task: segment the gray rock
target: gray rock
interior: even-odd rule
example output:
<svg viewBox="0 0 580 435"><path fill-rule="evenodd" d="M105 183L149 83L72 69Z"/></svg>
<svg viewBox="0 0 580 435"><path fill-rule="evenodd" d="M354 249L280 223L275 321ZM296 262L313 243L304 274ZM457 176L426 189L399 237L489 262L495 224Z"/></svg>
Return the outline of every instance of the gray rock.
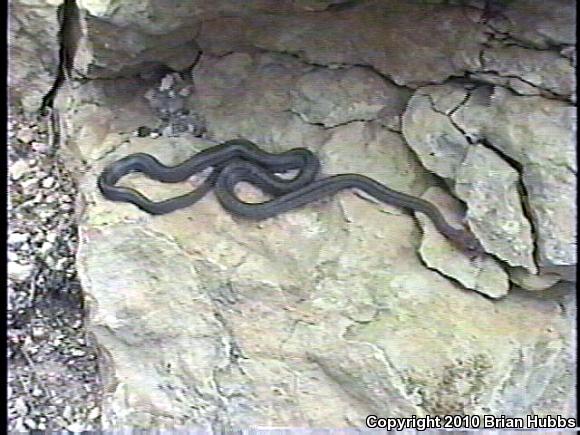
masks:
<svg viewBox="0 0 580 435"><path fill-rule="evenodd" d="M550 51L542 51L513 46L489 49L483 51L483 71L491 70L504 77L511 77L520 78L524 81L540 88L545 89L556 94L570 98L575 88L575 71L569 60L563 57L559 53Z"/></svg>
<svg viewBox="0 0 580 435"><path fill-rule="evenodd" d="M29 144L33 140L35 135L33 130L31 128L27 127L22 127L17 130L16 134L16 138L21 142L25 144Z"/></svg>
<svg viewBox="0 0 580 435"><path fill-rule="evenodd" d="M19 106L28 113L37 111L41 104L42 98L49 90L56 76L58 64L58 26L56 9L57 5L53 2L39 0L13 1L9 7L8 45L9 61L8 81L10 85L8 89L11 103L15 108Z"/></svg>
<svg viewBox="0 0 580 435"><path fill-rule="evenodd" d="M28 241L29 239L29 235L25 233L11 232L8 236L7 240L8 244L21 244Z"/></svg>
<svg viewBox="0 0 580 435"><path fill-rule="evenodd" d="M41 181L41 186L44 188L48 189L54 186L55 182L56 182L54 177L50 176L45 178Z"/></svg>
<svg viewBox="0 0 580 435"><path fill-rule="evenodd" d="M501 15L506 17L507 21L498 16L496 20L492 20L492 24L513 37L543 49L549 48L550 46L564 44L575 44L576 40L576 7L574 3L567 0L549 0L545 1L527 0L521 0L512 2L501 10Z"/></svg>
<svg viewBox="0 0 580 435"><path fill-rule="evenodd" d="M529 206L537 238L538 264L544 268L572 266L576 264L576 233L575 229L576 215L575 199L576 195L575 123L575 108L567 103L533 96L527 97L517 96L497 86L489 98L472 98L469 103L458 110L453 117L463 130L477 137L483 137L493 148L521 166L522 181L526 191L525 200Z"/></svg>
<svg viewBox="0 0 580 435"><path fill-rule="evenodd" d="M10 175L13 180L20 180L24 176L31 171L29 164L24 159L19 159L10 165L9 169Z"/></svg>
<svg viewBox="0 0 580 435"><path fill-rule="evenodd" d="M298 113L308 122L322 124L326 127L331 127L356 120L360 121L376 119L379 113L384 117L397 116L402 113L408 92L391 84L371 70L359 67L334 70L320 68L304 75L297 82L293 101L292 110Z"/></svg>
<svg viewBox="0 0 580 435"><path fill-rule="evenodd" d="M485 42L484 26L477 23L478 15L475 11L450 6L438 5L414 4L402 1L386 2L369 2L363 7L342 11L338 16L330 10L307 14L269 14L222 18L214 20L210 26L202 28L198 41L205 54L225 54L234 51L243 51L248 45L264 50L296 54L310 63L328 65L368 65L392 79L398 85L416 85L441 82L451 75L462 75L463 71L479 67L479 44Z"/></svg>
<svg viewBox="0 0 580 435"><path fill-rule="evenodd" d="M478 237L486 251L505 261L512 266L521 266L533 273L537 273L537 267L534 262L534 241L532 235L532 227L525 215L519 191L521 180L519 173L492 150L480 144L471 147L456 177L455 192L467 205L468 209L467 219L471 229Z"/></svg>
<svg viewBox="0 0 580 435"><path fill-rule="evenodd" d="M34 269L33 265L29 264L23 264L16 262L8 262L8 276L12 279L16 281L24 281L28 279Z"/></svg>
<svg viewBox="0 0 580 435"><path fill-rule="evenodd" d="M435 229L435 225L422 214L417 215L421 223L424 235L419 253L429 268L439 271L442 275L452 278L466 288L496 299L506 296L509 290L509 281L507 275L499 263L491 257L484 254L471 258L463 253ZM456 200L454 200L440 188L430 188L423 196L423 198L436 205L450 224L461 228L461 218L462 212ZM477 228L471 228L471 231L478 235Z"/></svg>
<svg viewBox="0 0 580 435"><path fill-rule="evenodd" d="M538 291L545 290L550 288L560 281L561 276L557 274L542 274L544 275L531 274L522 268L514 268L509 271L511 281L523 289L533 291Z"/></svg>
<svg viewBox="0 0 580 435"><path fill-rule="evenodd" d="M451 179L455 178L458 170L467 152L469 144L462 132L455 127L447 113L463 101L467 95L467 90L455 87L438 86L423 88L412 96L402 117L402 132L405 139L418 156L422 164L429 170L442 177Z"/></svg>
<svg viewBox="0 0 580 435"><path fill-rule="evenodd" d="M218 142L238 137L242 137L278 151L308 145L317 149L329 134L320 126L308 124L290 110L292 103L290 92L295 86L297 80L305 73L314 69L292 57L285 55L235 53L227 56L220 57L206 56L200 60L193 71L196 85L196 93L189 98L188 108L203 117L207 131L207 137Z"/></svg>

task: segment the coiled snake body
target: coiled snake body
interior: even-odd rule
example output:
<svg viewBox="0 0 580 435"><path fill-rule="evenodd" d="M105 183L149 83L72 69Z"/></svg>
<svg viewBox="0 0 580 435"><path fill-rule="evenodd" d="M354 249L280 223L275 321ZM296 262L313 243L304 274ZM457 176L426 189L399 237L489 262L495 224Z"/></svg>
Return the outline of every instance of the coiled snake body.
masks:
<svg viewBox="0 0 580 435"><path fill-rule="evenodd" d="M477 254L483 252L479 242L469 231L451 226L433 204L422 199L393 190L375 180L359 174L340 174L316 180L321 165L315 154L304 148L297 148L278 154L267 153L248 140L236 139L205 150L176 166L166 166L149 154L142 153L132 154L107 166L98 178L98 186L103 195L109 200L132 203L148 213L156 215L165 214L192 205L200 199L213 187L219 201L226 210L241 217L257 220L265 219L304 205L347 188L359 189L385 203L425 213L442 234L468 253ZM200 187L190 193L163 201L153 202L134 189L115 185L122 177L132 172L141 172L155 180L170 183L180 182L209 167L213 167L213 171ZM262 203L247 203L238 198L233 188L241 181L249 182L274 197L270 200ZM291 180L283 179L274 174L298 168L298 174Z"/></svg>

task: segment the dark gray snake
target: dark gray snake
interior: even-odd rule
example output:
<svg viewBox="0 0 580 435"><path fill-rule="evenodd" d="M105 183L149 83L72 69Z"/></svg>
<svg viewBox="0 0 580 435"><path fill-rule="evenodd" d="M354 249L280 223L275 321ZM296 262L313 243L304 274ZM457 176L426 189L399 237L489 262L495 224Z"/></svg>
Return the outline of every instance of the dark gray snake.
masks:
<svg viewBox="0 0 580 435"><path fill-rule="evenodd" d="M166 166L149 154L139 153L127 156L107 166L98 178L98 185L103 195L109 200L132 203L148 213L156 215L165 214L192 205L200 199L213 187L219 201L226 210L241 217L256 220L265 219L304 205L347 188L359 189L385 203L421 212L427 215L441 233L468 253L479 254L484 252L477 239L466 229L459 229L449 225L439 210L431 202L393 190L370 178L357 174L342 174L316 179L320 169L320 162L316 155L304 148L297 148L278 154L274 154L263 151L250 141L237 139L203 150L177 166ZM153 202L134 189L116 186L120 178L132 172L141 172L157 181L172 183L181 182L211 166L212 172L200 187L190 193L163 201ZM274 198L262 203L246 203L236 196L234 188L241 181L252 183ZM298 174L291 180L281 178L274 174L299 169Z"/></svg>

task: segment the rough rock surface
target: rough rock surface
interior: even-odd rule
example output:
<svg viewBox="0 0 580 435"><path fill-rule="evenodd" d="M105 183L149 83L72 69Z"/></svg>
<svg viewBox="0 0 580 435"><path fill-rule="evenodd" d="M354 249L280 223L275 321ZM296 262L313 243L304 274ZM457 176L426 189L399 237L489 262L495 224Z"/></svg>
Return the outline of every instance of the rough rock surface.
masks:
<svg viewBox="0 0 580 435"><path fill-rule="evenodd" d="M57 15L57 6L62 2L59 0L51 1L15 1L10 3L9 12L8 51L10 60L8 68L8 87L11 104L14 109L21 107L25 112L34 112L40 107L43 96L50 90L57 72L58 64L59 43L57 37L59 26Z"/></svg>
<svg viewBox="0 0 580 435"><path fill-rule="evenodd" d="M450 244L433 226L432 222L424 216L418 215L425 235L420 249L420 253L426 265L430 268L438 271L444 275L456 280L464 286L492 298L501 298L509 292L509 280L507 274L496 260L489 256L481 255L472 258L466 255L457 256L454 249L446 250L441 249L441 246L445 246ZM422 197L436 205L445 212L446 219L453 224L460 226L461 208L456 200L439 188L431 187Z"/></svg>
<svg viewBox="0 0 580 435"><path fill-rule="evenodd" d="M482 57L483 69L493 71L502 77L516 78L533 86L545 89L557 95L570 98L575 89L575 70L569 59L554 51L541 51L515 46L507 46L499 48L485 50Z"/></svg>
<svg viewBox="0 0 580 435"><path fill-rule="evenodd" d="M490 92L484 89L457 111L454 118L463 131L482 140L494 151L499 153L521 173L523 188L536 235L538 265L546 269L576 265L576 207L571 207L576 197L576 137L575 130L576 108L568 103L535 96L525 97L517 96L501 87L496 87Z"/></svg>
<svg viewBox="0 0 580 435"><path fill-rule="evenodd" d="M573 325L576 316L574 286L561 278L574 264L574 100L570 78L573 14L560 2L536 7L525 0L484 13L475 6L399 1L251 1L186 2L176 8L173 2L117 2L79 0L82 36L74 64L92 79L62 91L58 106L66 119L68 146L86 163L77 171L81 193L79 272L89 305L88 325L101 347L106 392L102 409L103 429L200 427L220 431L251 426L361 428L368 413L389 417L435 414L575 415ZM358 171L395 189L436 202L451 223L470 227L489 253L472 259L448 244L425 216L380 203L356 191L347 191L262 222L251 222L225 214L212 193L190 208L154 218L133 206L104 200L94 180L106 164L133 152L149 152L167 164L177 164L202 149L234 137L246 137L270 152L305 146L321 156L324 174ZM158 201L191 190L200 177L175 185L164 185L134 173L121 181ZM242 198L256 197L255 189L240 185Z"/></svg>
<svg viewBox="0 0 580 435"><path fill-rule="evenodd" d="M470 147L456 179L456 191L459 197L465 201L468 207L468 217L472 231L479 236L484 247L489 251L498 255L511 266L520 266L532 273L538 273L533 257L534 251L534 243L531 225L525 215L519 191L520 174L493 151L480 144Z"/></svg>

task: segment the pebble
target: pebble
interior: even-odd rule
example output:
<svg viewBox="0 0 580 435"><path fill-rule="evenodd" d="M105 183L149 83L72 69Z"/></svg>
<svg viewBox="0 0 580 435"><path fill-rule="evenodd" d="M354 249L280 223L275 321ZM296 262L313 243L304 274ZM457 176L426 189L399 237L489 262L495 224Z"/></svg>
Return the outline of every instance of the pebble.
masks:
<svg viewBox="0 0 580 435"><path fill-rule="evenodd" d="M30 179L26 180L25 180L21 182L21 185L23 189L25 192L33 190L31 189L36 186L38 180L33 178Z"/></svg>
<svg viewBox="0 0 580 435"><path fill-rule="evenodd" d="M71 423L73 424L68 425L67 430L71 431L72 432L82 432L86 429L84 425L78 422Z"/></svg>
<svg viewBox="0 0 580 435"><path fill-rule="evenodd" d="M159 88L160 91L166 91L170 89L173 86L174 82L174 78L172 74L167 74L161 81Z"/></svg>
<svg viewBox="0 0 580 435"><path fill-rule="evenodd" d="M24 421L24 423L28 429L35 429L37 428L36 424L32 418L26 418Z"/></svg>
<svg viewBox="0 0 580 435"><path fill-rule="evenodd" d="M17 131L16 136L16 137L20 142L28 144L29 143L34 139L34 133L32 129L27 127L22 127Z"/></svg>
<svg viewBox="0 0 580 435"><path fill-rule="evenodd" d="M55 182L55 181L54 177L49 176L49 177L43 179L41 182L42 187L46 188L50 188L54 186Z"/></svg>
<svg viewBox="0 0 580 435"><path fill-rule="evenodd" d="M35 142L34 140L31 145L32 148L35 152L44 153L48 152L50 148L48 144L40 142Z"/></svg>
<svg viewBox="0 0 580 435"><path fill-rule="evenodd" d="M189 87L185 87L179 91L178 95L183 97L187 97L188 96L191 94L191 89Z"/></svg>
<svg viewBox="0 0 580 435"><path fill-rule="evenodd" d="M8 273L9 277L16 281L25 281L31 274L33 269L33 265L29 264L22 264L15 262L8 262Z"/></svg>
<svg viewBox="0 0 580 435"><path fill-rule="evenodd" d="M8 237L8 244L20 244L28 241L30 235L23 233L13 232L15 233L11 233Z"/></svg>
<svg viewBox="0 0 580 435"><path fill-rule="evenodd" d="M93 420L97 419L100 415L100 409L97 407L95 407L90 410L87 416L88 420Z"/></svg>
<svg viewBox="0 0 580 435"><path fill-rule="evenodd" d="M10 174L12 179L14 180L18 180L22 178L31 169L28 163L24 160L18 160L12 164L10 168Z"/></svg>
<svg viewBox="0 0 580 435"><path fill-rule="evenodd" d="M83 356L86 355L86 352L80 349L72 349L71 351L71 355L77 357Z"/></svg>

